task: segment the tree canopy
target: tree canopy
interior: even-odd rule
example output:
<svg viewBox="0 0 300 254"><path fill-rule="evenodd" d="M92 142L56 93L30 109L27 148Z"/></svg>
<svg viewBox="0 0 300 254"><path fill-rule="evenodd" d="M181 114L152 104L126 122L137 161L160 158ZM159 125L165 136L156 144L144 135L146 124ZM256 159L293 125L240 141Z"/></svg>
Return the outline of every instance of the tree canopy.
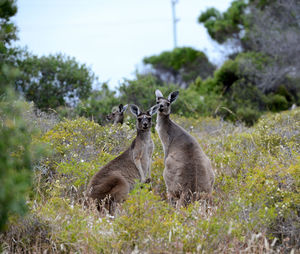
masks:
<svg viewBox="0 0 300 254"><path fill-rule="evenodd" d="M241 40L241 31L245 30L246 20L244 14L247 4L242 0L233 1L231 5L226 12L220 13L217 9L213 8L208 9L199 16L198 21L204 24L210 36L219 43L223 43L230 39L236 39Z"/></svg>
<svg viewBox="0 0 300 254"><path fill-rule="evenodd" d="M16 35L16 27L12 21L11 23L11 18L17 13L16 1L6 0L2 0L4 1L0 1L0 95L7 89L8 84L12 83L13 78L15 77L17 73L16 69L12 68L8 61L9 55L9 47L12 41L16 40L17 36Z"/></svg>
<svg viewBox="0 0 300 254"><path fill-rule="evenodd" d="M198 77L205 79L212 74L216 67L211 63L209 61L206 55L202 52L189 47L183 47L181 48L176 48L171 51L165 51L158 55L154 55L149 57L145 57L142 61L146 64L150 64L153 68L152 72L162 81L170 83L175 83L182 87L186 87L193 81Z"/></svg>
<svg viewBox="0 0 300 254"><path fill-rule="evenodd" d="M234 0L226 12L222 13L212 7L200 15L198 21L203 23L212 39L220 43L239 45L239 51L230 56L231 60L226 61L223 65L216 73L213 77L218 78L209 84L214 84L218 87L223 87L222 92L226 101L226 106L230 108L233 112L241 111L246 103L250 106L249 110L242 112L249 115L250 109L251 108L252 113L268 109L274 111L286 109L295 103L299 103L300 88L299 83L300 78L299 74L296 70L300 70L300 61L298 56L300 55L300 25L299 21L300 7L298 1L294 0Z"/></svg>
<svg viewBox="0 0 300 254"><path fill-rule="evenodd" d="M78 63L74 58L61 54L38 57L27 52L23 52L21 56L18 57L17 66L21 72L21 75L17 78L16 85L17 90L24 94L24 95L27 100L34 101L37 107L41 109L56 108L63 105L75 105L79 99L86 99L89 95L92 89L92 85L95 80L94 74L86 65Z"/></svg>

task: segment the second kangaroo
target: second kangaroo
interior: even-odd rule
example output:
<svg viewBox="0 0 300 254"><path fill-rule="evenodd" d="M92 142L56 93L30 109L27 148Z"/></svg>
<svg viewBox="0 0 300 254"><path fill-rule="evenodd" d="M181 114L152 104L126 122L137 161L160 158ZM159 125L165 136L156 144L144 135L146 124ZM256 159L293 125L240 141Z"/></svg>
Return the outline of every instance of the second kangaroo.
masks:
<svg viewBox="0 0 300 254"><path fill-rule="evenodd" d="M150 176L150 166L154 145L151 136L151 123L152 115L156 113L159 105L152 106L146 113L141 112L139 108L135 105L131 105L130 108L131 112L135 115L137 119L136 123L137 135L128 149L120 155L101 168L92 178L89 183L87 190L87 196L92 199L97 201L97 203L107 207L111 214L113 213L115 204L125 200L129 192L133 187L137 179L144 183Z"/></svg>
<svg viewBox="0 0 300 254"><path fill-rule="evenodd" d="M212 192L214 180L214 173L209 159L205 154L194 137L193 137L181 127L170 119L171 105L177 99L179 92L177 91L171 93L166 99L159 90L156 90L156 100L159 107L156 129L162 142L164 153L165 167L163 175L166 185L169 198L173 201L178 199L177 206L186 205L191 201L197 199L200 192L205 192L209 194Z"/></svg>
<svg viewBox="0 0 300 254"><path fill-rule="evenodd" d="M114 107L112 111L109 115L106 116L106 120L108 121L112 121L114 125L121 124L122 126L124 119L124 113L126 110L128 105L123 106L123 104L119 104L119 106L118 107Z"/></svg>

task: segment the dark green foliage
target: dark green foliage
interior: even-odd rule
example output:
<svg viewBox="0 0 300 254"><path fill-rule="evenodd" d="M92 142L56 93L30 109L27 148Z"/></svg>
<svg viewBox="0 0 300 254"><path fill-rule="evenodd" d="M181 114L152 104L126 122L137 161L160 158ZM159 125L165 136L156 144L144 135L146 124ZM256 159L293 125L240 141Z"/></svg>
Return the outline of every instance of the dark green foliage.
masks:
<svg viewBox="0 0 300 254"><path fill-rule="evenodd" d="M245 27L245 19L243 15L244 11L247 6L246 2L243 0L234 0L231 5L226 12L222 14L214 8L210 8L201 14L197 21L204 24L210 36L215 40L220 43L224 43L228 38L240 38L240 33Z"/></svg>
<svg viewBox="0 0 300 254"><path fill-rule="evenodd" d="M156 104L155 97L155 90L159 88L166 97L173 91L178 90L180 91L180 95L177 101L172 107L172 111L177 114L185 116L193 116L195 117L200 114L209 115L212 113L211 108L216 109L209 104L205 105L203 95L207 91L201 87L203 93L198 91L196 87L199 82L202 83L201 79L197 79L198 81L192 84L190 88L184 89L172 84L164 85L155 76L150 74L146 75L141 75L137 74L136 79L132 80L126 80L118 89L118 97L116 93L110 90L106 84L103 84L101 90L92 92L91 96L87 99L79 103L75 110L81 115L92 118L101 124L106 123L105 116L110 113L113 107L119 105L120 103L127 104L137 104L141 109L145 110ZM215 97L215 93L210 95ZM126 112L125 114L131 115L130 113Z"/></svg>
<svg viewBox="0 0 300 254"><path fill-rule="evenodd" d="M81 101L77 106L75 110L79 115L94 119L96 121L101 124L106 124L106 116L112 111L113 107L118 106L121 102L123 105L128 104L135 104L140 106L144 110L155 104L155 91L158 87L161 88L161 83L155 76L151 75L140 75L138 73L136 79L132 80L126 80L118 89L118 96L115 91L110 90L107 84L102 84L101 89L96 91L93 91L90 96L86 99ZM168 89L167 87L163 87L163 89ZM125 112L126 115L131 113Z"/></svg>
<svg viewBox="0 0 300 254"><path fill-rule="evenodd" d="M119 105L120 103L119 99L116 97L116 93L115 91L111 91L106 83L103 83L100 90L96 90L91 92L90 96L86 99L82 100L81 101L77 106L75 109L76 113L80 115L80 116L84 116L88 118L93 119L97 122L104 125L105 121L106 115L110 113L113 107Z"/></svg>
<svg viewBox="0 0 300 254"><path fill-rule="evenodd" d="M0 96L6 91L7 86L12 84L16 76L18 71L12 67L8 60L9 56L8 57L9 50L8 48L11 42L16 39L16 28L14 24L10 20L11 17L15 15L17 11L16 2L9 0L0 1Z"/></svg>
<svg viewBox="0 0 300 254"><path fill-rule="evenodd" d="M255 61L255 56L248 62L247 73L255 76L255 80L252 80L253 85L257 86L265 93L274 92L285 80L290 79L290 81L298 77L294 70L299 69L300 63L298 55L300 51L299 40L300 40L299 23L297 18L300 14L300 9L298 1L294 0L279 1L267 0L252 0L248 1L242 0L234 0L226 12L222 13L212 8L201 14L198 22L203 23L211 37L215 40L220 43L228 42L234 46L239 45L242 52L255 53L259 53L269 58L269 62L265 62L264 70L258 71ZM297 81L292 82L293 91L297 86ZM232 55L237 57L237 51Z"/></svg>
<svg viewBox="0 0 300 254"><path fill-rule="evenodd" d="M0 62L0 96L4 94L5 93L8 86L13 87L14 82L16 78L19 73L19 71L18 69L13 67L9 64L4 61L2 62Z"/></svg>
<svg viewBox="0 0 300 254"><path fill-rule="evenodd" d="M199 23L203 23L207 30L210 36L219 43L225 43L228 39L241 40L247 38L247 34L252 25L250 21L251 15L249 8L254 7L260 9L264 9L265 6L270 5L275 2L272 0L252 0L248 1L242 0L234 0L229 8L224 13L220 13L216 8L210 8L200 14L198 21ZM241 41L243 47L247 47L247 41L245 44Z"/></svg>
<svg viewBox="0 0 300 254"><path fill-rule="evenodd" d="M202 52L189 47L184 47L180 48L176 48L172 51L165 51L158 55L147 57L143 60L145 64L150 64L154 70L154 74L158 76L162 81L171 82L179 85L185 87L189 85L189 83L193 81L198 77L205 79L212 74L215 68L213 64L210 63L206 55Z"/></svg>
<svg viewBox="0 0 300 254"><path fill-rule="evenodd" d="M15 0L3 0L1 1L0 2L0 52L1 54L5 53L6 49L6 48L10 43L11 41L16 39L16 29L15 25L11 22L10 23L10 18L15 15L17 11L16 2Z"/></svg>
<svg viewBox="0 0 300 254"><path fill-rule="evenodd" d="M281 86L272 92L265 93L255 85L254 85L258 78L259 73L264 72L267 64L269 63L270 59L262 54L249 52L238 54L234 60L228 60L214 73L214 77L203 81L199 79L192 83L190 87L181 93L179 98L183 98L175 112L178 113L184 108L184 105L196 105L192 111L190 107L183 109L183 115L187 116L191 115L217 115L229 120L236 121L243 121L248 125L253 125L264 111L270 110L276 112L288 109L293 103L297 103L297 96L293 96L291 91L285 86Z"/></svg>
<svg viewBox="0 0 300 254"><path fill-rule="evenodd" d="M0 232L4 229L9 214L16 214L23 215L26 211L26 205L25 198L31 186L31 181L33 162L36 159L40 156L40 150L37 146L32 144L32 139L33 129L28 127L28 123L24 121L22 116L24 109L26 106L25 102L20 101L16 101L16 97L12 91L7 91L0 101Z"/></svg>
<svg viewBox="0 0 300 254"><path fill-rule="evenodd" d="M171 84L162 86L159 80L155 76L151 75L137 75L137 80L128 80L123 84L119 88L120 97L120 101L123 102L139 105L141 109L145 110L152 106L156 104L155 95L155 90L157 89L161 90L164 96L167 97L172 92L177 90L181 93L177 100L172 107L172 111L177 114L188 116L194 115L198 113L200 106L203 103L200 95L191 89L182 89L175 85Z"/></svg>
<svg viewBox="0 0 300 254"><path fill-rule="evenodd" d="M224 93L228 91L228 90L232 85L235 82L239 79L238 65L238 61L228 60L215 72L214 77L216 79L216 83L222 86L222 91L223 89Z"/></svg>
<svg viewBox="0 0 300 254"><path fill-rule="evenodd" d="M16 89L24 94L27 100L34 101L37 107L41 109L56 108L63 105L73 105L77 103L79 99L84 99L88 97L92 88L92 85L94 81L94 75L90 69L84 64L80 64L73 58L60 54L38 57L25 52L23 52L19 57L17 61L18 67L20 69L21 73L16 82Z"/></svg>
<svg viewBox="0 0 300 254"><path fill-rule="evenodd" d="M142 110L146 110L147 109L156 103L155 100L155 91L158 87L160 89L162 88L161 83L155 76L151 75L140 75L138 74L135 80L126 80L119 88L120 98L121 102L122 102L139 105L139 106ZM167 89L167 87L163 87L163 89Z"/></svg>
<svg viewBox="0 0 300 254"><path fill-rule="evenodd" d="M273 112L279 112L279 111L288 109L288 103L287 98L279 94L274 94L269 97L268 103L269 109Z"/></svg>

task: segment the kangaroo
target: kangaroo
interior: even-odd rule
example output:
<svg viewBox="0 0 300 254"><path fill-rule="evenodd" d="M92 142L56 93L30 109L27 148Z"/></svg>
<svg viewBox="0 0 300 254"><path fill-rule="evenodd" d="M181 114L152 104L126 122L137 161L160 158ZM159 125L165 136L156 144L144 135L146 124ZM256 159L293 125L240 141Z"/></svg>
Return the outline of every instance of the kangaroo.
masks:
<svg viewBox="0 0 300 254"><path fill-rule="evenodd" d="M171 202L177 201L176 206L180 207L182 205L186 206L188 203L198 198L200 192L205 192L210 195L212 191L214 180L214 174L210 161L203 151L194 137L170 119L171 108L171 104L175 102L180 92L177 91L170 93L167 99L163 97L163 95L160 90L156 90L156 101L159 106L156 128L157 131L163 146L165 167L164 170L163 175L167 189L168 196Z"/></svg>
<svg viewBox="0 0 300 254"><path fill-rule="evenodd" d="M109 121L113 121L114 126L115 125L120 124L122 125L124 120L124 113L126 110L128 106L128 105L123 106L123 104L121 104L117 107L114 107L112 110L112 111L113 112L106 116L106 120Z"/></svg>
<svg viewBox="0 0 300 254"><path fill-rule="evenodd" d="M104 166L93 176L88 185L87 192L87 196L92 199L96 200L98 204L103 204L107 206L110 213L114 214L114 205L125 200L129 192L133 187L137 179L142 182L146 182L147 178L150 178L150 166L154 145L151 136L151 123L152 115L157 112L159 105L156 105L150 108L147 112L143 113L136 105L131 105L130 110L137 118L136 123L137 135L127 150Z"/></svg>

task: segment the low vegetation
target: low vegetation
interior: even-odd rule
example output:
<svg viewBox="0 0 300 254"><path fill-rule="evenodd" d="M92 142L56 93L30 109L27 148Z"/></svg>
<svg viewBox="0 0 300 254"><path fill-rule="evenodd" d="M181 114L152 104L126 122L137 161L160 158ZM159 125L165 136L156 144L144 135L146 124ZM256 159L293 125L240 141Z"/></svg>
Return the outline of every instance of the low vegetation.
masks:
<svg viewBox="0 0 300 254"><path fill-rule="evenodd" d="M30 117L32 123L42 131L32 133L32 142L48 144L52 151L43 159L35 163L33 187L27 197L27 204L29 211L25 217L21 217L17 214L11 214L5 230L0 236L2 251L7 253L42 252L52 253L63 252L90 253L186 253L219 253L223 252L268 253L286 252L299 250L300 216L299 184L300 180L300 109L264 115L251 129L240 124L235 125L216 118L200 117L196 119L173 115L173 119L184 127L196 137L206 153L211 159L215 168L216 180L212 200L205 198L186 207L177 210L168 204L162 173L164 168L162 147L158 135L153 130L152 137L155 144L152 167L152 180L150 184L137 183L126 202L118 206L114 217L104 212L100 214L94 206L85 207L84 193L89 179L100 167L122 152L128 146L135 136L134 126L124 124L120 126L101 126L92 121L82 118L57 122L52 116L32 118L31 107L27 107L27 113L24 118Z"/></svg>
<svg viewBox="0 0 300 254"><path fill-rule="evenodd" d="M100 84L90 68L63 54L38 57L26 49L15 48L13 43L17 38L17 28L11 19L17 12L17 0L2 0L0 4L0 234L0 253L298 253L300 248L300 108L299 66L299 20L300 6L296 0L275 1L255 0L234 0L228 10L223 13L211 8L200 15L199 22L203 23L212 39L220 43L227 43L241 50L236 51L216 70L203 52L185 47L144 58L145 70L132 79L123 81L116 91L111 91L106 83ZM153 128L151 134L156 147L153 154L151 182L146 184L137 183L125 202L117 206L113 217L104 210L99 213L94 204L86 206L85 190L92 175L127 148L136 135L134 119L125 114L124 125L111 126L104 119L113 107L122 104L135 104L144 110L153 104L155 89L160 89L164 95L176 90L180 91L179 99L172 109L172 119L181 125L197 139L212 162L216 178L212 198L206 196L184 208L176 209L168 203L163 175L164 163L163 151L159 137ZM22 97L33 102L25 102ZM92 92L92 87L99 88Z"/></svg>

